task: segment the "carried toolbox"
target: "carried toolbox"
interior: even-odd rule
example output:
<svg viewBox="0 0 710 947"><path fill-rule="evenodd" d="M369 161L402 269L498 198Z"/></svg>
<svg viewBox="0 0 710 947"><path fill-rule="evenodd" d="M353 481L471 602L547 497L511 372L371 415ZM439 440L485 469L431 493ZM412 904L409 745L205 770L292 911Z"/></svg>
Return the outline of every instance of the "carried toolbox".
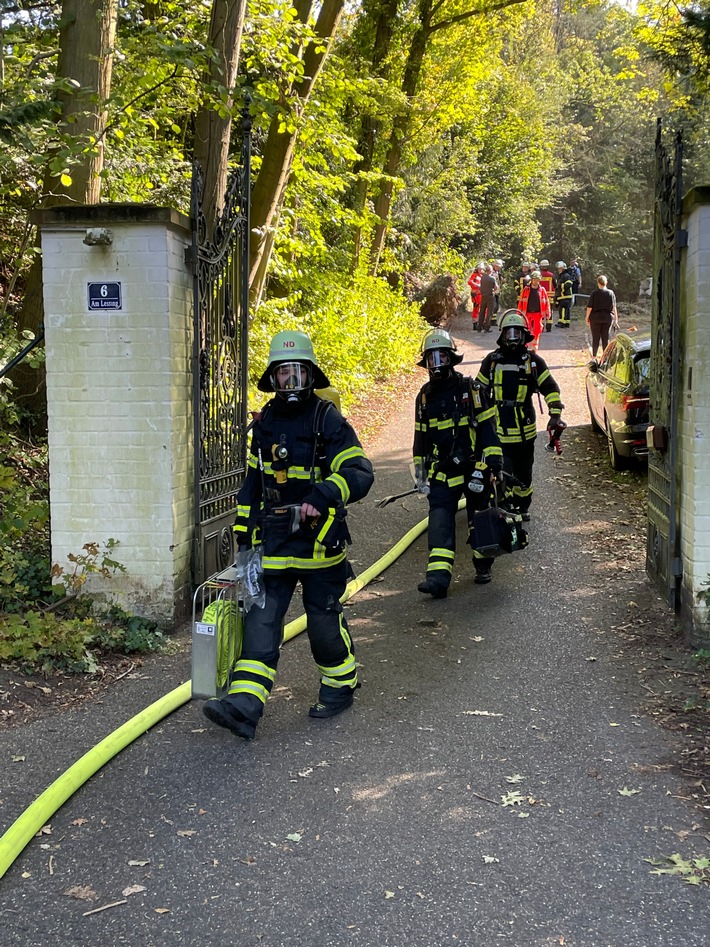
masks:
<svg viewBox="0 0 710 947"><path fill-rule="evenodd" d="M489 558L511 553L526 547L528 540L527 534L522 525L522 516L501 508L497 504L497 492L494 488L494 506L474 513L473 518L473 529L472 546L481 556Z"/></svg>
<svg viewBox="0 0 710 947"><path fill-rule="evenodd" d="M233 566L207 579L198 587L193 598L192 631L192 698L205 699L214 697L221 698L228 693L231 673L241 653L242 642L243 612L239 594L240 586Z"/></svg>

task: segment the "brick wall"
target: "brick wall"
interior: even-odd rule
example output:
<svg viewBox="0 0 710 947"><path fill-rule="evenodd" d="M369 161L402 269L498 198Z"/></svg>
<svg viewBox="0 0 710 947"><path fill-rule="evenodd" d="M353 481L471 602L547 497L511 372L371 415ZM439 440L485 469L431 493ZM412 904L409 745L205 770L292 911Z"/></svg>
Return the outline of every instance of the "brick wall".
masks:
<svg viewBox="0 0 710 947"><path fill-rule="evenodd" d="M710 641L709 614L702 593L710 578L710 188L696 188L684 200L684 225L688 232L688 246L684 256L683 279L681 345L683 352L681 367L679 409L680 456L679 461L679 508L681 557L683 572L681 591L681 615L692 643L700 645Z"/></svg>
<svg viewBox="0 0 710 947"><path fill-rule="evenodd" d="M187 219L165 209L126 205L99 205L95 208L59 208L43 212L40 219L43 257L53 561L71 569L67 554L80 552L85 542L120 541L114 555L128 570L108 582L93 576L90 583L91 592L106 593L132 612L159 619L169 626L187 613L191 595L190 561L193 530L192 283L183 255L190 238ZM121 309L90 309L87 284L121 284ZM88 228L111 228L112 244L88 246L84 241Z"/></svg>

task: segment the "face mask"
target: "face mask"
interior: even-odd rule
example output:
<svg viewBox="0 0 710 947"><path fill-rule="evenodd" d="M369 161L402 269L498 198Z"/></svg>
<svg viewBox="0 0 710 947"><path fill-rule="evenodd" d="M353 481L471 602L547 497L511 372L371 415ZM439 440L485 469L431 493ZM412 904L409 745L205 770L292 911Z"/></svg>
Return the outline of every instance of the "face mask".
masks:
<svg viewBox="0 0 710 947"><path fill-rule="evenodd" d="M511 345L522 344L523 340L523 330L519 327L510 327L504 331L503 337L503 341L507 344Z"/></svg>
<svg viewBox="0 0 710 947"><path fill-rule="evenodd" d="M310 390L311 382L311 374L307 365L297 362L281 363L272 372L272 384L275 391L278 395L288 401L298 401Z"/></svg>

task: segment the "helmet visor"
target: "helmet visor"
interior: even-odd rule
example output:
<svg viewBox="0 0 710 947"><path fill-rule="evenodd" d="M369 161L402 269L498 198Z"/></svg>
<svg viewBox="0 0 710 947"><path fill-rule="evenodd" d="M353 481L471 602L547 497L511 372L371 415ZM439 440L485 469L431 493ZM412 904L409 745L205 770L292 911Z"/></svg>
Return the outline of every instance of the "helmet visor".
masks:
<svg viewBox="0 0 710 947"><path fill-rule="evenodd" d="M441 349L435 349L426 353L426 365L429 370L437 370L451 365L451 354L449 351Z"/></svg>
<svg viewBox="0 0 710 947"><path fill-rule="evenodd" d="M273 387L275 391L290 392L300 392L308 389L311 384L311 372L308 365L300 362L284 362L277 365L272 374Z"/></svg>
<svg viewBox="0 0 710 947"><path fill-rule="evenodd" d="M503 339L505 343L513 345L522 343L524 340L524 331L522 327L518 326L512 326L504 330Z"/></svg>

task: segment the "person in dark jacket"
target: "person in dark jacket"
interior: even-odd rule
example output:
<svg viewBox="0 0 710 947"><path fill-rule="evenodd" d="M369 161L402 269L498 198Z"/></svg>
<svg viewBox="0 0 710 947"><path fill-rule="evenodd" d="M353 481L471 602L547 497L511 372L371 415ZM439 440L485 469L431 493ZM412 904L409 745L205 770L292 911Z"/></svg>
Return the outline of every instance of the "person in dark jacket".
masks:
<svg viewBox="0 0 710 947"><path fill-rule="evenodd" d="M309 337L301 332L285 331L273 336L268 365L258 383L259 390L275 392L258 417L253 429L246 477L237 497L237 514L234 530L239 550L262 546L265 606L252 605L244 617L242 653L232 672L228 696L207 700L202 711L214 723L251 740L274 682L279 656L283 621L297 583L301 583L310 647L321 678L318 699L308 712L315 718L333 717L351 706L358 681L353 645L340 601L348 579L346 505L366 496L373 482L373 470L354 431L332 403L318 398L313 389L329 388L329 381L317 363Z"/></svg>
<svg viewBox="0 0 710 947"><path fill-rule="evenodd" d="M484 388L496 412L498 437L503 451L504 473L511 475L505 503L513 512L520 513L524 522L530 519L529 510L533 494L532 481L535 441L537 434L536 413L533 404L533 395L538 392L544 397L550 416L548 430L556 429L563 409L559 388L542 357L526 347L533 339L522 313L517 310L508 310L501 320L498 348L484 357L476 379Z"/></svg>
<svg viewBox="0 0 710 947"><path fill-rule="evenodd" d="M563 260L556 263L557 274L556 285L555 300L558 306L558 319L557 326L563 328L569 328L571 308L574 296L573 285L573 275Z"/></svg>
<svg viewBox="0 0 710 947"><path fill-rule="evenodd" d="M429 554L425 581L418 584L418 590L437 598L445 598L451 581L455 552L455 518L460 498L465 496L469 527L469 543L473 548L474 582L482 585L491 581L492 558L484 557L476 551L473 530L473 513L488 507L491 501L492 478L501 473L502 453L493 422L494 410L488 406L483 388L472 379L464 376L453 368L463 359L448 331L435 329L428 332L423 343L420 365L428 370L430 379L422 388L416 397L413 454L416 484L420 492L428 496L429 506L428 540Z"/></svg>
<svg viewBox="0 0 710 947"><path fill-rule="evenodd" d="M597 287L588 297L586 312L586 321L591 331L591 354L595 359L600 342L603 353L608 343L610 328L613 326L618 329L618 314L615 293L607 288L607 278L604 274L597 277Z"/></svg>

